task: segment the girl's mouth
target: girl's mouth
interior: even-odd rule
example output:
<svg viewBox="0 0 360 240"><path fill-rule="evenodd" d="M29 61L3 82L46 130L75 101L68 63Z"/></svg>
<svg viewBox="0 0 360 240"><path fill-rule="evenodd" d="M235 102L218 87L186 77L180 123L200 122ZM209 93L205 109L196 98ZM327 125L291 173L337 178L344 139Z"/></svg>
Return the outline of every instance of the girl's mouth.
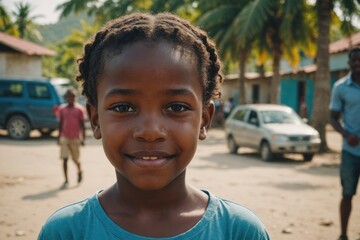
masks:
<svg viewBox="0 0 360 240"><path fill-rule="evenodd" d="M157 152L140 151L139 152L135 152L125 155L137 166L143 168L159 168L165 165L169 160L173 158L173 155L168 154L168 153L156 151Z"/></svg>

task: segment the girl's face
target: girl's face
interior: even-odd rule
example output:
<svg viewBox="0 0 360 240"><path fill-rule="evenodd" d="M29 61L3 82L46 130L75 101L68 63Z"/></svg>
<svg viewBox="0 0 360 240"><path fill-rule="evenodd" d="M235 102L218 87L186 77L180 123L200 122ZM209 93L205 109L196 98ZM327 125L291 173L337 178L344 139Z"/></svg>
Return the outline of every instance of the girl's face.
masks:
<svg viewBox="0 0 360 240"><path fill-rule="evenodd" d="M198 140L206 139L206 130L210 124L214 109L212 104L204 107L202 103L203 91L196 64L190 54L183 54L167 42L163 42L150 45L142 42L137 42L123 48L122 52L106 61L103 72L97 88L98 103L97 107L87 105L94 132L94 136L98 139L102 138L105 153L117 172L118 178L125 179L137 188L145 190L160 190L176 179L184 179L185 169L194 156Z"/></svg>

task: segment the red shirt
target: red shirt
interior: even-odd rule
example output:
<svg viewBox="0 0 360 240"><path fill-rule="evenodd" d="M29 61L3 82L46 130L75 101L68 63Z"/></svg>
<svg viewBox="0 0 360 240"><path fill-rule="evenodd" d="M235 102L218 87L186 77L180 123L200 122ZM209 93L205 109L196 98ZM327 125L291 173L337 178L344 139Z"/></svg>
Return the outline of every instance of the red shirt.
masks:
<svg viewBox="0 0 360 240"><path fill-rule="evenodd" d="M86 118L85 110L82 106L78 104L74 104L74 106L70 107L67 105L68 104L60 106L59 115L59 117L61 125L61 131L60 136L71 139L82 139L82 129L81 125L82 125Z"/></svg>

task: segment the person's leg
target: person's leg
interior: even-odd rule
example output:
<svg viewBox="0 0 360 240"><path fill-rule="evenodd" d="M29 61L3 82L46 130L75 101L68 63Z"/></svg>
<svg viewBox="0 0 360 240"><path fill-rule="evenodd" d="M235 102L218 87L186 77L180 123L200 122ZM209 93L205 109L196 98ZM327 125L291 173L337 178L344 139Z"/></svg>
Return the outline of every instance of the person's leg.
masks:
<svg viewBox="0 0 360 240"><path fill-rule="evenodd" d="M67 139L66 139L62 137L60 139L60 157L63 161L63 172L65 180L63 186L64 187L66 187L68 184L68 179L67 164L69 153L68 144Z"/></svg>
<svg viewBox="0 0 360 240"><path fill-rule="evenodd" d="M63 158L63 171L65 180L64 184L67 184L68 183L68 179L67 166L68 158Z"/></svg>
<svg viewBox="0 0 360 240"><path fill-rule="evenodd" d="M352 197L355 195L360 172L360 166L359 162L360 158L349 153L343 150L342 155L342 159L340 169L341 182L343 191L343 196L340 203L340 213L341 229L341 233L340 240L347 240L347 233L349 220L352 208Z"/></svg>
<svg viewBox="0 0 360 240"><path fill-rule="evenodd" d="M77 168L77 172L78 178L77 180L79 184L82 180L82 173L81 164L79 158L80 160L80 150L81 142L79 139L75 139L74 141L73 139L70 145L69 144L70 148L70 152L73 160Z"/></svg>
<svg viewBox="0 0 360 240"><path fill-rule="evenodd" d="M350 196L343 196L340 205L340 211L341 229L341 235L343 236L347 236L347 231L348 223L352 207L352 197Z"/></svg>

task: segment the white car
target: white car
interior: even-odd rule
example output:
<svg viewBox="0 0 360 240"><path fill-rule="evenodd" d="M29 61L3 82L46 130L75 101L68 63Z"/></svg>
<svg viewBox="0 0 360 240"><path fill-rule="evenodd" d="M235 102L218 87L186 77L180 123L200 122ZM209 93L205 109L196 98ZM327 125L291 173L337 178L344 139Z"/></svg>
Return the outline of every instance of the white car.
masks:
<svg viewBox="0 0 360 240"><path fill-rule="evenodd" d="M306 124L290 107L281 105L269 104L249 104L247 105L240 105L235 108L225 122L225 127L227 143L230 153L236 154L239 147L246 147L259 150L261 157L264 161L272 161L277 156L287 153L298 153L303 155L304 161L311 161L315 153L319 151L321 141L318 132L312 127Z"/></svg>

